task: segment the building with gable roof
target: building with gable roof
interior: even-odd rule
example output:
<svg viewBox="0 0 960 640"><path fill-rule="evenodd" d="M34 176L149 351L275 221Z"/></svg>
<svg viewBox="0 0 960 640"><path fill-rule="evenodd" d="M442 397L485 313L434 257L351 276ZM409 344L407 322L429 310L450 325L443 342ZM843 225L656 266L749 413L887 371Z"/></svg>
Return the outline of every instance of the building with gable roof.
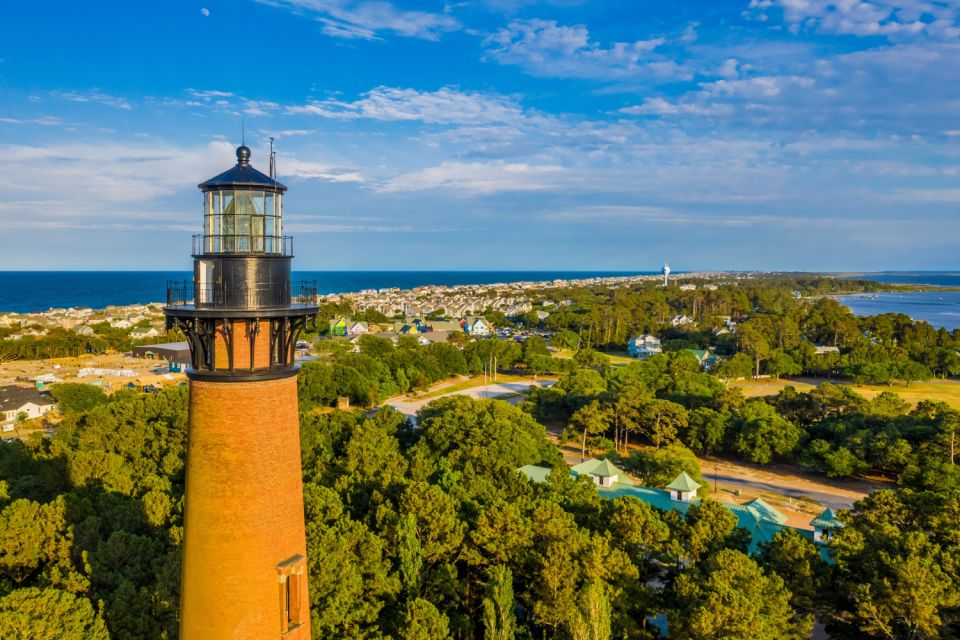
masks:
<svg viewBox="0 0 960 640"><path fill-rule="evenodd" d="M627 343L627 351L630 356L642 359L648 358L663 353L662 346L660 339L654 336L647 334L631 337Z"/></svg>
<svg viewBox="0 0 960 640"><path fill-rule="evenodd" d="M45 415L58 406L48 393L41 393L36 386L22 386L12 385L0 387L0 426L3 432L13 431L20 418L24 416L28 419L34 419Z"/></svg>

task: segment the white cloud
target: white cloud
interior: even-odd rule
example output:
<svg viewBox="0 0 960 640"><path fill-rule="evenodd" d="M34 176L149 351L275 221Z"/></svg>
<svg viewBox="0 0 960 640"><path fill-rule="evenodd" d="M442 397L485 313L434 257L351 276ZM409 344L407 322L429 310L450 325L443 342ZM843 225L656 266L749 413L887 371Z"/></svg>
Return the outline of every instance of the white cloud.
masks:
<svg viewBox="0 0 960 640"><path fill-rule="evenodd" d="M607 47L590 40L588 28L582 25L563 26L549 20L514 20L485 40L489 56L501 63L519 66L532 74L549 77L567 77L601 79L621 79L637 77L646 77L662 79L684 79L690 77L690 72L672 59L657 54L655 50L667 42L663 37L629 42L616 42Z"/></svg>
<svg viewBox="0 0 960 640"><path fill-rule="evenodd" d="M309 136L316 132L312 129L285 129L276 131L262 130L260 132L261 136L266 139L267 138L272 137L278 140L284 138L290 137Z"/></svg>
<svg viewBox="0 0 960 640"><path fill-rule="evenodd" d="M955 39L960 36L957 20L960 15L960 4L954 0L751 0L750 7L752 15L768 19L770 10L774 8L781 10L785 21L794 30L807 29L832 34L841 34L861 36L883 36L900 39L921 35L941 39Z"/></svg>
<svg viewBox="0 0 960 640"><path fill-rule="evenodd" d="M771 98L778 96L786 89L793 87L808 88L814 86L814 78L799 76L757 76L751 78L731 80L725 79L701 84L702 89L708 94L716 96L735 96L745 99Z"/></svg>
<svg viewBox="0 0 960 640"><path fill-rule="evenodd" d="M381 0L256 0L263 4L285 9L313 17L323 25L322 32L331 37L368 40L377 39L382 32L391 32L401 36L432 40L437 40L442 33L458 30L461 24L450 15L421 11L408 11L399 9L389 2Z"/></svg>
<svg viewBox="0 0 960 640"><path fill-rule="evenodd" d="M62 120L53 116L42 116L35 118L22 118L0 117L0 123L10 124L27 125L56 126L64 124Z"/></svg>
<svg viewBox="0 0 960 640"><path fill-rule="evenodd" d="M187 91L192 97L208 102L219 99L233 97L235 94L231 92L216 90L199 90L191 88L187 89Z"/></svg>
<svg viewBox="0 0 960 640"><path fill-rule="evenodd" d="M330 182L347 182L358 183L365 182L362 174L356 170L322 163L302 161L295 158L284 156L282 163L282 171L284 176L306 179L317 179Z"/></svg>
<svg viewBox="0 0 960 640"><path fill-rule="evenodd" d="M234 147L221 141L193 147L183 147L153 140L132 143L77 143L42 145L0 145L0 189L4 194L4 206L0 208L0 223L8 225L19 219L50 225L81 225L85 228L119 229L123 226L160 223L168 227L172 224L195 228L199 208L172 214L167 207L167 199L173 195L193 190L199 177L210 177L231 163Z"/></svg>
<svg viewBox="0 0 960 640"><path fill-rule="evenodd" d="M514 121L523 117L523 110L513 99L502 95L471 92L464 92L452 87L445 87L436 91L383 87L377 87L353 102L333 100L314 101L301 106L288 107L287 112L293 114L307 114L336 119L349 119L364 118L382 121L419 121L431 124L473 124Z"/></svg>
<svg viewBox="0 0 960 640"><path fill-rule="evenodd" d="M95 89L88 91L53 91L49 94L54 98L81 103L96 103L119 109L128 110L132 109L130 102L125 98L110 95Z"/></svg>
<svg viewBox="0 0 960 640"><path fill-rule="evenodd" d="M667 116L682 115L705 116L730 115L733 111L733 106L725 104L712 104L692 102L671 102L661 98L647 98L641 105L622 108L618 112L630 115L644 115Z"/></svg>
<svg viewBox="0 0 960 640"><path fill-rule="evenodd" d="M242 109L245 114L253 116L264 116L276 111L280 108L279 103L269 101L245 100Z"/></svg>
<svg viewBox="0 0 960 640"><path fill-rule="evenodd" d="M435 166L398 176L388 181L379 190L383 192L412 192L436 189L450 189L466 194L480 195L501 192L542 190L558 186L562 182L563 167L551 165L531 165L526 163L488 162L470 162L448 161Z"/></svg>
<svg viewBox="0 0 960 640"><path fill-rule="evenodd" d="M960 188L909 188L898 190L892 194L892 198L914 203L939 204L960 204Z"/></svg>

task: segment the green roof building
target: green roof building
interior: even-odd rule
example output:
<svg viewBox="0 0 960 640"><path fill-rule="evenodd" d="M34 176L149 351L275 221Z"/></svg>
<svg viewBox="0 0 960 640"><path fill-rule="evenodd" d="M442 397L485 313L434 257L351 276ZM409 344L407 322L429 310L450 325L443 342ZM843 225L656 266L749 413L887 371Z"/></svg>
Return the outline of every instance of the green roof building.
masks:
<svg viewBox="0 0 960 640"><path fill-rule="evenodd" d="M778 511L760 498L755 499L746 503L745 506L754 508L763 519L782 525L787 522L787 517Z"/></svg>
<svg viewBox="0 0 960 640"><path fill-rule="evenodd" d="M810 525L814 527L814 541L820 543L825 543L836 529L843 528L843 523L838 520L834 511L830 508L826 508L823 512L811 521Z"/></svg>
<svg viewBox="0 0 960 640"><path fill-rule="evenodd" d="M670 493L671 499L682 502L690 502L696 495L697 490L703 485L698 483L683 470L672 482L665 487Z"/></svg>
<svg viewBox="0 0 960 640"><path fill-rule="evenodd" d="M620 497L632 497L641 500L662 511L677 511L685 515L691 505L697 501L696 492L702 485L683 471L664 489L636 486L617 467L607 460L592 459L575 466L571 471L573 476L585 475L591 478L596 485L600 496L611 500ZM750 538L749 553L757 553L759 545L770 542L777 533L785 529L795 528L802 536L816 542L825 542L830 531L842 527L831 509L827 509L811 523L815 530L798 529L787 524L787 517L763 500L758 498L747 503L741 504L722 502L723 506L736 516L738 526L748 531ZM552 470L534 465L527 465L517 470L535 483L544 483ZM827 546L822 546L821 557L828 562L832 562Z"/></svg>
<svg viewBox="0 0 960 640"><path fill-rule="evenodd" d="M608 488L618 484L629 486L633 484L631 480L618 468L608 460L604 459L599 460L595 459L591 459L574 466L571 470L572 475L575 477L582 475L586 475L590 477L597 486Z"/></svg>
<svg viewBox="0 0 960 640"><path fill-rule="evenodd" d="M518 472L524 475L531 481L538 484L546 482L547 479L551 472L551 469L535 465L526 465L519 468Z"/></svg>

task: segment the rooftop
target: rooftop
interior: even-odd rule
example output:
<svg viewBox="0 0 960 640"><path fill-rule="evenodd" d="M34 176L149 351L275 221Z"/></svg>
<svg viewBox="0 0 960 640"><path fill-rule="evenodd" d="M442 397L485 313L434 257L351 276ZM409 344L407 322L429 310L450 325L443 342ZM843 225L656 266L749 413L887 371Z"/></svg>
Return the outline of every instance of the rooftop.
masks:
<svg viewBox="0 0 960 640"><path fill-rule="evenodd" d="M27 386L11 385L0 387L0 411L9 411L18 409L24 405L31 402L41 406L54 404L54 401L47 395L42 394L33 386Z"/></svg>
<svg viewBox="0 0 960 640"><path fill-rule="evenodd" d="M702 485L693 480L685 471L681 471L681 473L669 484L665 488L669 490L684 492L696 492Z"/></svg>
<svg viewBox="0 0 960 640"><path fill-rule="evenodd" d="M276 180L264 174L253 167L249 164L250 150L244 145L237 149L238 162L234 167L198 185L201 190L207 191L225 187L240 187L259 188L281 192L286 191L287 187Z"/></svg>

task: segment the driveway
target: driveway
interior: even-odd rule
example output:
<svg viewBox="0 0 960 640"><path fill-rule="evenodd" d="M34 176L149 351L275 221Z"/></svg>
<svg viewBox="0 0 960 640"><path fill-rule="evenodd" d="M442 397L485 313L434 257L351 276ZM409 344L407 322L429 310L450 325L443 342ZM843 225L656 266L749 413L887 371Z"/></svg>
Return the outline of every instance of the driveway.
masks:
<svg viewBox="0 0 960 640"><path fill-rule="evenodd" d="M501 383L494 383L470 388L428 398L405 401L392 400L385 403L409 417L414 418L416 413L423 407L441 397L446 397L454 395L462 395L479 399L501 399L511 404L517 404L524 399L524 393L534 386L545 387L555 384L557 380L525 380Z"/></svg>

